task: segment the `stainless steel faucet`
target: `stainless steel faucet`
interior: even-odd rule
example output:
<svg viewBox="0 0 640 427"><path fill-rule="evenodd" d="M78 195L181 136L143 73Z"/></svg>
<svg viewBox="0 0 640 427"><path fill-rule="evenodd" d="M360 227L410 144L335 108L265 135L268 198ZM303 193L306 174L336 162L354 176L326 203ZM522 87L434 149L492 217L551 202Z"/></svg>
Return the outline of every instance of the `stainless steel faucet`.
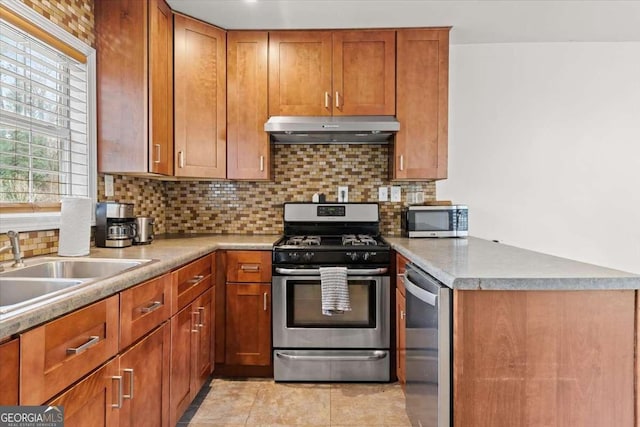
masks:
<svg viewBox="0 0 640 427"><path fill-rule="evenodd" d="M10 243L0 248L0 253L5 251L9 249L12 249L14 260L14 264L12 264L12 267L23 267L24 265L22 258L19 240L19 233L10 230L7 234L8 238L9 236ZM0 271L4 270L0 264Z"/></svg>

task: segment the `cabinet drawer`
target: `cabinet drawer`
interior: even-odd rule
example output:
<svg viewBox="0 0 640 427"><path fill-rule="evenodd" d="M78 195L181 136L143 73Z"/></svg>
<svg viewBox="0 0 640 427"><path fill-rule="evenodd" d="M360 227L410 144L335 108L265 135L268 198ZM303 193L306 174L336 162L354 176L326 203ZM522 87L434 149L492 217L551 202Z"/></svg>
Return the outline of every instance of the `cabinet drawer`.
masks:
<svg viewBox="0 0 640 427"><path fill-rule="evenodd" d="M271 259L272 253L269 251L227 251L227 274L226 278L227 282L267 283L271 281Z"/></svg>
<svg viewBox="0 0 640 427"><path fill-rule="evenodd" d="M20 405L39 405L115 355L118 350L119 296L113 296L38 327L21 335L20 342L21 354Z"/></svg>
<svg viewBox="0 0 640 427"><path fill-rule="evenodd" d="M211 278L212 272L211 255L207 255L199 259L188 264L172 273L172 296L171 303L172 309L171 311L173 315L189 304L199 295L212 286Z"/></svg>
<svg viewBox="0 0 640 427"><path fill-rule="evenodd" d="M144 335L169 318L171 313L171 275L167 274L124 291L120 295L120 349L124 349Z"/></svg>
<svg viewBox="0 0 640 427"><path fill-rule="evenodd" d="M397 274L396 279L396 287L404 297L405 295L404 275L406 270L406 265L408 261L405 257L399 254L396 254L396 270Z"/></svg>

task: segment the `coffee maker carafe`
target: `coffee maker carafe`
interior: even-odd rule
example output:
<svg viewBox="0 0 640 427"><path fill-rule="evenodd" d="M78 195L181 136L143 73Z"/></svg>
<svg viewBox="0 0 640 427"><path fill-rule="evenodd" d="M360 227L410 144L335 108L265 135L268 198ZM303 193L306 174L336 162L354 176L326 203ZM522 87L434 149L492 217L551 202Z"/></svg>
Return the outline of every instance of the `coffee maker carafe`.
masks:
<svg viewBox="0 0 640 427"><path fill-rule="evenodd" d="M136 235L136 222L134 214L134 204L128 203L106 202L99 202L96 208L96 226L95 241L97 247L108 247L119 248L131 246Z"/></svg>

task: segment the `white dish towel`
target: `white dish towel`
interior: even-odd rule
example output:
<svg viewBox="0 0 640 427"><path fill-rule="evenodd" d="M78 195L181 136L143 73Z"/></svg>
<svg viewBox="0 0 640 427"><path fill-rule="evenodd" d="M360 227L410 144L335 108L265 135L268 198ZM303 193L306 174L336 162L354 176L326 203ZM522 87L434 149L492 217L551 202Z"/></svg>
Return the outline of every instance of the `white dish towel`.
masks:
<svg viewBox="0 0 640 427"><path fill-rule="evenodd" d="M328 316L344 313L346 311L351 311L350 299L347 278L347 267L320 267L322 311L322 314Z"/></svg>

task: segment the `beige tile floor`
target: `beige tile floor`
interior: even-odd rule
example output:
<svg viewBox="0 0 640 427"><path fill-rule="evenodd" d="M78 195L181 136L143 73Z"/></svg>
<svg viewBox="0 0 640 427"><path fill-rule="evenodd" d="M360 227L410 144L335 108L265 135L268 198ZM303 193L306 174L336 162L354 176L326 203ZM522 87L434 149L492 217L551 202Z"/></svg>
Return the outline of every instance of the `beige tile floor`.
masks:
<svg viewBox="0 0 640 427"><path fill-rule="evenodd" d="M296 426L367 427L398 427L411 426L405 411L405 401L403 392L398 384L326 384L276 383L272 380L256 379L243 380L221 379L216 378L202 390L180 421L179 426L201 427L222 426L228 427L245 426L278 427Z"/></svg>

